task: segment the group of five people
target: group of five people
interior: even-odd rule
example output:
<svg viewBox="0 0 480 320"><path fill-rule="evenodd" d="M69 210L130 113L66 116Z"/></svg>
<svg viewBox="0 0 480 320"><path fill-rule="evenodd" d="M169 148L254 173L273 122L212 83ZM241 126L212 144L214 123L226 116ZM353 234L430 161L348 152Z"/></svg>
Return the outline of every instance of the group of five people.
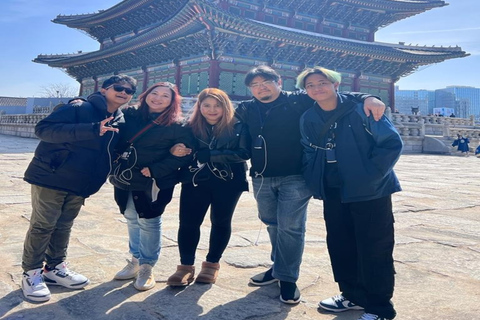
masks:
<svg viewBox="0 0 480 320"><path fill-rule="evenodd" d="M87 278L70 270L65 262L70 230L85 198L98 191L108 174L114 187L115 200L127 221L131 261L115 275L115 279L135 279L134 286L139 290L149 290L156 284L151 270L159 258L161 243L161 216L172 197L174 185L181 182L178 240L180 263L166 282L171 286L186 286L192 282L215 283L220 269L219 261L230 239L232 217L241 193L248 190L246 160L251 159L250 174L260 220L266 225L271 244L272 268L251 278L249 282L257 287L279 282L281 302L292 304L300 302L301 296L297 284L305 240L307 206L311 197L323 200L327 234L327 243L335 279L342 293L320 302L319 307L334 312L365 308L362 320L394 319L395 311L390 301L393 294L393 217L390 194L401 190L392 168L401 153L402 141L390 121L383 114L385 104L370 95L337 92L341 79L339 72L317 67L305 69L297 79L298 92L283 91L281 76L269 66L258 66L246 73L245 82L254 98L243 102L235 109L226 93L214 87L200 91L192 115L185 121L181 122L180 97L176 86L168 82L155 83L139 96L139 106L118 109L129 101L136 89L135 79L124 75L114 76L105 81L100 92L92 95L81 106L66 105L39 122L35 132L41 140L24 178L32 185L32 218L25 242L22 266L24 270L22 288L27 299L44 302L51 297L47 284L61 285L71 288L82 288L89 283ZM194 265L201 225L209 208L212 225L207 256L196 279ZM90 152L81 165L75 162L86 149ZM61 184L64 174L69 176L66 183ZM113 162L112 154L119 154Z"/></svg>

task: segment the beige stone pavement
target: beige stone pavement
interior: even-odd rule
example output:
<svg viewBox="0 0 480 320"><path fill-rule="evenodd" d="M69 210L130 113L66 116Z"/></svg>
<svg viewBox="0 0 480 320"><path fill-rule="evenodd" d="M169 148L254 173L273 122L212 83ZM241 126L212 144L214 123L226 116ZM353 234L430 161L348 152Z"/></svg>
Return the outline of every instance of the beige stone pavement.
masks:
<svg viewBox="0 0 480 320"><path fill-rule="evenodd" d="M59 319L89 320L104 319L288 319L355 320L361 315L359 311L336 314L317 311L317 301L337 293L337 287L333 281L325 241L325 234L321 202L315 200L310 202L305 252L298 284L302 293L302 303L292 307L279 302L279 286L253 287L247 284L250 276L265 270L269 264L269 243L266 229L259 223L252 192L243 194L234 217L232 238L221 262L220 275L215 285L194 284L182 290L170 288L164 284L179 262L176 241L178 202L178 186L174 198L164 215L161 258L153 271L157 282L155 289L145 292L138 292L130 281L113 281L113 275L124 266L128 254L126 225L112 198L112 187L107 184L95 195L88 199L74 225L69 250L69 260L71 268L89 277L92 283L83 290L74 291L58 287L51 288L53 298L47 303L32 303L24 300L20 287L22 246L30 214L29 185L22 180L23 173L37 144L37 140L0 135L0 260L3 266L0 276L0 319ZM448 156L415 154L402 156L395 168L404 190L393 197L396 222L395 266L397 271L394 300L400 320L479 320L480 314L480 159L473 157ZM209 226L208 217L202 230L202 238L196 264L198 270L206 253Z"/></svg>

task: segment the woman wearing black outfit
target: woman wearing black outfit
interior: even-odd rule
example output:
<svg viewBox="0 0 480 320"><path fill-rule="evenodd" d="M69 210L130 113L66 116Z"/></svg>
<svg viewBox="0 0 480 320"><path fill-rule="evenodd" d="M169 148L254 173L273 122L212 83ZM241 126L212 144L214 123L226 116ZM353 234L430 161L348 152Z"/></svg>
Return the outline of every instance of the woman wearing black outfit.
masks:
<svg viewBox="0 0 480 320"><path fill-rule="evenodd" d="M182 143L191 147L194 142L193 136L190 129L179 123L181 113L180 98L176 86L168 82L161 82L153 85L138 97L140 102L138 108L132 107L124 110L125 124L119 126L121 141L117 149L120 154L129 154L127 166L116 170L110 180L114 186L114 195L121 212L126 217L129 236L129 250L132 256L125 267L115 275L115 279L129 279L136 278L134 285L137 290L148 290L154 287L155 281L152 272L152 268L158 260L161 246L161 217L167 205L171 200L175 184L178 182L178 169L191 161L191 156L181 157L175 157L170 152L170 148L177 143Z"/></svg>
<svg viewBox="0 0 480 320"><path fill-rule="evenodd" d="M193 114L189 122L197 141L197 151L194 157L195 163L183 169L182 182L182 189L180 199L180 225L178 233L178 241L181 264L177 267L177 271L168 279L167 284L171 286L186 286L194 280L194 266L195 254L200 237L200 228L209 207L211 207L210 217L212 225L210 235L209 250L201 270L196 279L200 283L215 283L220 266L219 261L228 244L231 234L231 223L234 210L242 192L248 190L248 184L246 178L246 161L250 156L250 145L248 132L246 126L234 118L234 108L226 93L216 88L207 88L200 93L194 108ZM180 156L184 150L184 146L178 146L173 154Z"/></svg>

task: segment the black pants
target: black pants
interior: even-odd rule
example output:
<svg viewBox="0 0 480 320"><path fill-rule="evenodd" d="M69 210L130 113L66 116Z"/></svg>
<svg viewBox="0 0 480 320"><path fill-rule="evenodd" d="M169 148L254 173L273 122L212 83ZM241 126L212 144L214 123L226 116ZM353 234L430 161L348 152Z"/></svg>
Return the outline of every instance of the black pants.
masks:
<svg viewBox="0 0 480 320"><path fill-rule="evenodd" d="M209 207L211 207L210 213L211 227L209 246L209 250L206 259L209 262L215 263L219 261L228 244L231 234L231 223L234 210L242 192L239 188L229 181L225 181L212 177L208 181L202 182L195 187L191 183L182 185L180 200L180 225L178 233L178 242L181 260L181 264L186 265L194 265L195 254L200 238L200 228Z"/></svg>
<svg viewBox="0 0 480 320"><path fill-rule="evenodd" d="M335 279L344 297L352 302L365 308L365 312L374 314L391 319L395 317L396 313L390 300L393 296L394 284L394 266L393 259L394 237L394 221L392 207L391 196L368 201L349 203L341 203L340 196L340 189L330 187L326 192L326 200L324 200L324 215L327 232L327 244Z"/></svg>

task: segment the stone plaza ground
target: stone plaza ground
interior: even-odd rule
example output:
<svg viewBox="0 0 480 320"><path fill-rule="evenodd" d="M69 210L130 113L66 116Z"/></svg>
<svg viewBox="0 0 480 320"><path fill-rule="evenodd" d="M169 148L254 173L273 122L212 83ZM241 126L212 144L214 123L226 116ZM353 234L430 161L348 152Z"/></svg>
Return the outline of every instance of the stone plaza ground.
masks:
<svg viewBox="0 0 480 320"><path fill-rule="evenodd" d="M70 319L74 320L121 319L257 319L268 320L289 319L356 320L362 313L357 311L335 314L317 310L318 301L339 292L332 276L325 240L325 232L321 201L312 200L309 206L305 252L298 284L302 293L302 302L296 306L289 306L279 302L279 286L252 287L248 285L248 277L268 269L270 249L267 232L258 219L252 192L243 194L234 217L232 238L221 262L220 275L215 285L194 284L182 290L166 286L166 280L179 263L176 235L178 224L178 186L173 200L163 217L163 245L160 259L153 271L157 282L155 289L143 293L134 289L132 281L116 281L112 278L129 257L126 225L113 200L113 189L108 183L95 195L88 199L73 228L69 250L69 261L72 269L89 277L92 283L82 290L74 291L58 287L51 288L52 299L45 303L32 303L24 300L21 290L21 257L24 238L30 215L30 186L21 179L39 140L0 135L0 259L4 268L0 272L0 319L33 319L37 320ZM399 320L479 320L480 314L480 158L470 157L413 154L402 155L395 169L404 190L393 196L396 227L395 267L397 272L394 298ZM202 237L197 256L196 266L198 271L206 254L208 240L209 222L207 218L202 229Z"/></svg>

